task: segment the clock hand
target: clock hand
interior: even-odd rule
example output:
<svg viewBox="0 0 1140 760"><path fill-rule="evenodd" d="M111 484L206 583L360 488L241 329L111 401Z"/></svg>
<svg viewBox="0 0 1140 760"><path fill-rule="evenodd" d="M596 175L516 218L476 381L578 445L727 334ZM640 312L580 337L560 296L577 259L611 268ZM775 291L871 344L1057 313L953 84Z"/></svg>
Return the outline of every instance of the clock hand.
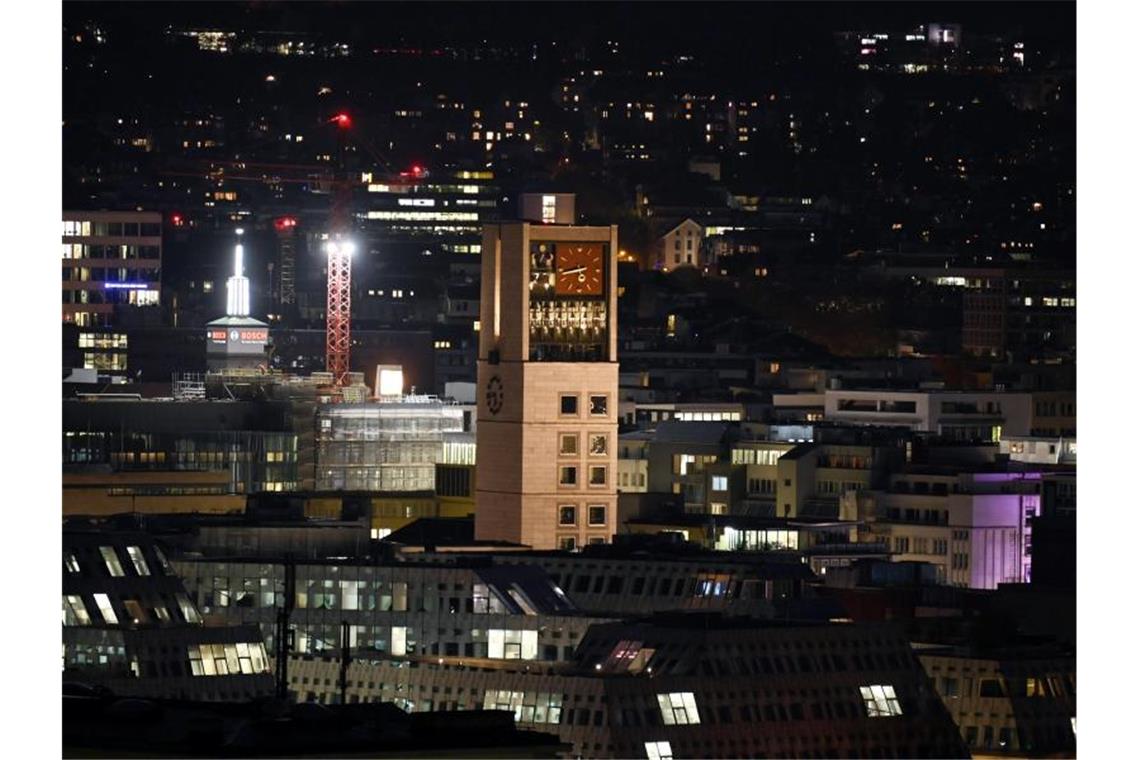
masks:
<svg viewBox="0 0 1140 760"><path fill-rule="evenodd" d="M571 269L565 269L561 270L560 274L564 275L571 274L577 274L582 273L586 271L586 266L581 266Z"/></svg>

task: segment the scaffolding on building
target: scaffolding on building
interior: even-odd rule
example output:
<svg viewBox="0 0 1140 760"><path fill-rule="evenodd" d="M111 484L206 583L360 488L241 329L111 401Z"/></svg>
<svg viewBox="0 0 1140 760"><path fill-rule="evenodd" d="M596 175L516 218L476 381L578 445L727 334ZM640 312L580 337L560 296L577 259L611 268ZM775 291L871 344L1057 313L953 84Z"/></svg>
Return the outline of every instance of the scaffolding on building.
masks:
<svg viewBox="0 0 1140 760"><path fill-rule="evenodd" d="M435 465L444 459L446 442L454 434L464 432L464 410L461 406L420 397L413 401L406 397L399 402L327 405L317 410L316 442L317 446L317 488L323 490L360 490L385 492L429 491L435 488Z"/></svg>
<svg viewBox="0 0 1140 760"><path fill-rule="evenodd" d="M177 400L202 400L206 399L205 376L200 373L172 373L172 397Z"/></svg>

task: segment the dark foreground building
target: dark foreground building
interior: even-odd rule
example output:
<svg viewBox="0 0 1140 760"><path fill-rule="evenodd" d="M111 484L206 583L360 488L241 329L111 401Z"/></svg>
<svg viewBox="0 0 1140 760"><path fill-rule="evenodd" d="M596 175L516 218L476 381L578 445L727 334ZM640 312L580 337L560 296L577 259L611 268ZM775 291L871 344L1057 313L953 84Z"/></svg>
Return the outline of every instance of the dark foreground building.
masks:
<svg viewBox="0 0 1140 760"><path fill-rule="evenodd" d="M241 701L273 694L272 664L259 631L254 625L206 624L196 605L192 603L161 548L144 533L110 532L70 526L63 533L63 681L98 685L125 696L190 699L204 701Z"/></svg>
<svg viewBox="0 0 1140 760"><path fill-rule="evenodd" d="M681 613L632 622L594 624L579 645L573 662L563 666L520 662L508 663L450 658L378 657L353 661L347 675L350 701L392 701L419 712L486 708L512 710L519 726L556 734L577 756L663 759L679 757L969 757L955 725L903 637L890 627L843 624L770 623L698 613ZM339 673L339 659L305 656L290 663L290 687L331 699Z"/></svg>
<svg viewBox="0 0 1140 760"><path fill-rule="evenodd" d="M123 699L109 693L73 688L65 689L63 700L63 757L196 757L403 758L417 756L440 758L556 758L569 749L549 735L516 729L509 712L475 711L445 715L408 714L390 705L357 705L330 707L314 704L289 705L273 701L221 705L191 701Z"/></svg>

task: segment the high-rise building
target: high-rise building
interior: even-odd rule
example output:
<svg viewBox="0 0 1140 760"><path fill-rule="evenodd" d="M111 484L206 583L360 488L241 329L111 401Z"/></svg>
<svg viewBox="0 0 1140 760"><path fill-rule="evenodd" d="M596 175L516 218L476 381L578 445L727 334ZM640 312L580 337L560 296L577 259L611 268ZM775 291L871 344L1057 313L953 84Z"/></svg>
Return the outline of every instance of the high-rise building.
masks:
<svg viewBox="0 0 1140 760"><path fill-rule="evenodd" d="M615 532L616 514L618 388L616 275L617 227L553 226L518 222L485 227L482 249L481 317L478 363L478 450L476 508L476 539L515 541L538 548L574 548L587 543L605 543Z"/></svg>
<svg viewBox="0 0 1140 760"><path fill-rule="evenodd" d="M115 314L116 305L135 306L155 306L159 305L162 239L161 234L162 214L151 212L110 212L64 211L62 235L62 288L63 320L84 327L109 326L116 323Z"/></svg>

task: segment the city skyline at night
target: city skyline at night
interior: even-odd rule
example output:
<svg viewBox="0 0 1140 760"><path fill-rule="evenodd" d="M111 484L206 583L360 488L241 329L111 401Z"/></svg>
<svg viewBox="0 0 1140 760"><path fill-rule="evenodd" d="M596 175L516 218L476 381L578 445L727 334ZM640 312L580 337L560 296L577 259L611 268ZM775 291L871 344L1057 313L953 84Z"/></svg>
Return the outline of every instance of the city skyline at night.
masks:
<svg viewBox="0 0 1140 760"><path fill-rule="evenodd" d="M60 48L61 393L62 661L63 756L225 756L633 757L1075 757L1077 646L1077 3L706 3L70 2L62 5Z"/></svg>

